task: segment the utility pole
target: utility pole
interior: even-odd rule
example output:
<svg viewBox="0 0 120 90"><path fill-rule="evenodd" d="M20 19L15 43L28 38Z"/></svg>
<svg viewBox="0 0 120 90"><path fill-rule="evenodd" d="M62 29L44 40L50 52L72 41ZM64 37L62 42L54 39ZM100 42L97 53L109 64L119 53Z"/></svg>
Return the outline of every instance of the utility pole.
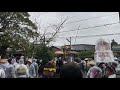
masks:
<svg viewBox="0 0 120 90"><path fill-rule="evenodd" d="M43 40L44 48L45 46L45 35Z"/></svg>
<svg viewBox="0 0 120 90"><path fill-rule="evenodd" d="M64 57L66 60L66 45L64 45L64 50L63 48L64 52Z"/></svg>
<svg viewBox="0 0 120 90"><path fill-rule="evenodd" d="M120 21L120 11L119 13L119 23Z"/></svg>
<svg viewBox="0 0 120 90"><path fill-rule="evenodd" d="M71 50L71 36L70 38L70 52Z"/></svg>
<svg viewBox="0 0 120 90"><path fill-rule="evenodd" d="M71 49L71 36L69 41L66 37L66 39L70 44L70 59L72 62L72 58Z"/></svg>

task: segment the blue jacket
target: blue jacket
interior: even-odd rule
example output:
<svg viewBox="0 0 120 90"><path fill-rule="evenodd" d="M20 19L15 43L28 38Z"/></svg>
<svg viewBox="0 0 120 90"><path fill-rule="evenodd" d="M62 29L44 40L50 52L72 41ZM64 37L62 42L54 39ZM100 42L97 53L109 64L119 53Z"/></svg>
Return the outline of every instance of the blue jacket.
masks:
<svg viewBox="0 0 120 90"><path fill-rule="evenodd" d="M36 75L38 75L38 70L39 68L37 63L35 62L31 63L34 65L35 69Z"/></svg>
<svg viewBox="0 0 120 90"><path fill-rule="evenodd" d="M8 62L4 64L1 64L1 67L4 69L5 73L5 77L8 78L15 78L16 77L15 74L15 69L13 65L8 63Z"/></svg>
<svg viewBox="0 0 120 90"><path fill-rule="evenodd" d="M33 64L30 65L30 67L27 63L27 67L29 71L29 77L31 78L35 78L36 76L35 68Z"/></svg>

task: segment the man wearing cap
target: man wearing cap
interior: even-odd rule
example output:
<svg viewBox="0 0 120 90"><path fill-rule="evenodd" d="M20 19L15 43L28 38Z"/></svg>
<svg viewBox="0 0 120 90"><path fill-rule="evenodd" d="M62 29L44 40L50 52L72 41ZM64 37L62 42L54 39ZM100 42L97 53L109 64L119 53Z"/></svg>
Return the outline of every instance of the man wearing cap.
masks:
<svg viewBox="0 0 120 90"><path fill-rule="evenodd" d="M28 59L27 66L29 73L29 77L31 78L35 78L36 77L35 68L33 64L32 63L32 59Z"/></svg>

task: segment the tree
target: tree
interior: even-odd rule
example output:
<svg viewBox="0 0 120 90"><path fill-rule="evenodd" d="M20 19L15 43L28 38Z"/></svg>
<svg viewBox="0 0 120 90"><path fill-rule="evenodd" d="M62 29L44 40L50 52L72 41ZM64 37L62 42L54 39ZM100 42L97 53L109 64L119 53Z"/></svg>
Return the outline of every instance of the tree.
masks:
<svg viewBox="0 0 120 90"><path fill-rule="evenodd" d="M48 26L44 28L42 28L42 27L36 20L35 18L35 22L38 28L36 32L37 32L37 36L33 38L32 51L35 55L36 58L44 60L43 61L43 63L45 63L49 61L50 59L51 61L54 56L54 53L48 49L50 48L48 47L50 42L54 40L61 29L64 28L64 23L68 20L68 16L67 18L61 19L61 21L60 22L55 24L51 24ZM54 32L52 33L47 34L49 33L47 33L48 29L50 32L51 28Z"/></svg>
<svg viewBox="0 0 120 90"><path fill-rule="evenodd" d="M94 52L92 51L83 51L79 53L79 57L83 59L86 58L90 58L94 57Z"/></svg>
<svg viewBox="0 0 120 90"><path fill-rule="evenodd" d="M42 26L38 23L36 19L35 18L35 22L38 28L37 30L37 34L38 34L36 38L34 38L34 42L38 42L44 44L45 44L45 46L49 44L50 42L54 40L61 29L65 27L64 26L65 23L68 19L68 17L61 19L61 21L60 22L55 24L51 24L48 26L44 28L42 28ZM48 33L46 32L51 30L55 31L52 33ZM42 30L43 33L41 33Z"/></svg>
<svg viewBox="0 0 120 90"><path fill-rule="evenodd" d="M111 43L111 48L114 46L119 45L117 44L119 43L115 42L114 38Z"/></svg>
<svg viewBox="0 0 120 90"><path fill-rule="evenodd" d="M36 35L36 31L37 27L29 18L30 15L26 12L0 12L0 33L1 31L0 38L0 46L3 46L7 44L9 46L16 50L17 49L23 49L25 52L28 46L29 46L29 42L32 37Z"/></svg>
<svg viewBox="0 0 120 90"><path fill-rule="evenodd" d="M35 47L36 51L34 57L40 60L41 59L44 61L41 63L45 65L46 63L54 58L54 53L53 52L49 50L49 48L45 46L46 47L44 47L40 45L36 48Z"/></svg>

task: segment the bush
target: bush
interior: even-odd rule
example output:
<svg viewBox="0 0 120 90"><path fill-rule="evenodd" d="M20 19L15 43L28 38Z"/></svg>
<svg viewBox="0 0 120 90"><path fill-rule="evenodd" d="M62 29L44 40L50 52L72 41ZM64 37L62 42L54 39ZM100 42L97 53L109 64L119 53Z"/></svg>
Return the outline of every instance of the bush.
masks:
<svg viewBox="0 0 120 90"><path fill-rule="evenodd" d="M42 64L46 64L46 63L54 58L54 53L51 51L50 51L48 47L41 47L37 49L35 53L35 56L34 57L40 60L40 59L44 60L42 62Z"/></svg>
<svg viewBox="0 0 120 90"><path fill-rule="evenodd" d="M82 59L87 58L93 58L94 56L94 52L90 51L83 51L79 53L79 57Z"/></svg>

